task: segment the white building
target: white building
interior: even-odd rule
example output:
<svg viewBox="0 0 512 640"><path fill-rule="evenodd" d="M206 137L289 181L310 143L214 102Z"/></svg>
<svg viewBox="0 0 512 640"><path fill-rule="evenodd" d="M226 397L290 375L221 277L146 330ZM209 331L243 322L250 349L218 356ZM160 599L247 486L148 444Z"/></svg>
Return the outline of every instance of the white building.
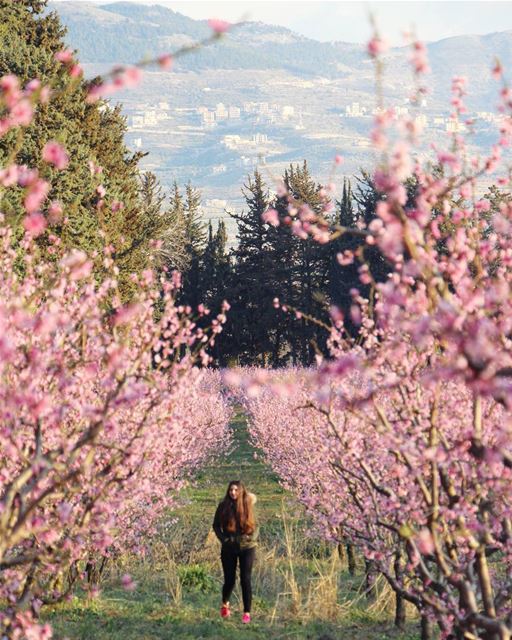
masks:
<svg viewBox="0 0 512 640"><path fill-rule="evenodd" d="M236 163L238 167L239 166L244 167L252 165L252 161L250 157L243 155L241 155L239 159L238 159Z"/></svg>
<svg viewBox="0 0 512 640"><path fill-rule="evenodd" d="M268 138L267 134L255 133L257 134L253 134L252 138L252 142L255 144L263 144L268 142Z"/></svg>
<svg viewBox="0 0 512 640"><path fill-rule="evenodd" d="M488 122L496 122L497 120L496 114L495 114L491 112L481 111L476 114L478 118Z"/></svg>
<svg viewBox="0 0 512 640"><path fill-rule="evenodd" d="M467 128L465 124L460 122L456 119L450 119L446 124L445 128L447 132L452 133L460 133L465 132Z"/></svg>
<svg viewBox="0 0 512 640"><path fill-rule="evenodd" d="M230 106L228 111L228 115L229 119L239 119L241 116L241 109L235 106Z"/></svg>
<svg viewBox="0 0 512 640"><path fill-rule="evenodd" d="M218 121L223 120L228 118L228 111L223 103L218 103L216 106L215 115L215 119Z"/></svg>
<svg viewBox="0 0 512 640"><path fill-rule="evenodd" d="M360 102L353 102L351 105L347 106L345 112L347 117L361 117L365 115L367 111L366 107L361 107Z"/></svg>
<svg viewBox="0 0 512 640"><path fill-rule="evenodd" d="M131 123L133 127L140 127L144 126L144 116L142 115L133 115L131 118Z"/></svg>
<svg viewBox="0 0 512 640"><path fill-rule="evenodd" d="M231 135L227 135L222 138L222 144L223 144L228 148L232 149L236 149L240 144L241 143L241 139L240 135L233 134Z"/></svg>
<svg viewBox="0 0 512 640"><path fill-rule="evenodd" d="M154 109L149 111L144 112L144 126L154 126L158 124L158 120L157 113Z"/></svg>
<svg viewBox="0 0 512 640"><path fill-rule="evenodd" d="M201 120L203 125L210 126L214 126L215 124L215 112L211 112L207 110L207 111L203 112L201 116Z"/></svg>
<svg viewBox="0 0 512 640"><path fill-rule="evenodd" d="M281 108L281 114L284 119L287 119L293 117L295 113L294 107L289 105L286 105Z"/></svg>

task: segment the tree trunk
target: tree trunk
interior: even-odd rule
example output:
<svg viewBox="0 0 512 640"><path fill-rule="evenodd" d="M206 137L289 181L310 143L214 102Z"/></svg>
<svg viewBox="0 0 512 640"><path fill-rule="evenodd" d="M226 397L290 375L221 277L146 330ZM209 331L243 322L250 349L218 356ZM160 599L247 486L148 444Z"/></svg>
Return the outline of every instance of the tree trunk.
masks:
<svg viewBox="0 0 512 640"><path fill-rule="evenodd" d="M373 561L365 560L365 595L368 600L374 600L376 595L375 585L376 575Z"/></svg>
<svg viewBox="0 0 512 640"><path fill-rule="evenodd" d="M431 620L426 616L422 614L420 623L421 635L421 640L432 640L433 636L433 624Z"/></svg>
<svg viewBox="0 0 512 640"><path fill-rule="evenodd" d="M404 628L406 620L406 612L405 599L399 593L395 593L396 602L395 605L395 619L394 623L397 628L402 629ZM402 549L399 547L395 553L394 568L395 577L398 583L401 584L402 574Z"/></svg>
<svg viewBox="0 0 512 640"><path fill-rule="evenodd" d="M348 543L346 546L346 550L349 575L354 576L356 572L356 561L354 547L352 544Z"/></svg>

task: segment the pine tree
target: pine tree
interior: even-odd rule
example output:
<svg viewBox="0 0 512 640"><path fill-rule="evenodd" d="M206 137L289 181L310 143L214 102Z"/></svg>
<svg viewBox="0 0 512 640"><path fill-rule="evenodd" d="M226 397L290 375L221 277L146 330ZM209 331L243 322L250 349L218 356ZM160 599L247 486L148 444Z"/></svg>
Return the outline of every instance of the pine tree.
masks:
<svg viewBox="0 0 512 640"><path fill-rule="evenodd" d="M202 219L201 204L201 194L197 189L193 188L190 182L186 185L184 209L185 231L188 252L192 255L200 255L204 249L206 238L206 232L207 226Z"/></svg>
<svg viewBox="0 0 512 640"><path fill-rule="evenodd" d="M201 274L201 263L206 241L206 230L207 226L201 218L202 214L200 207L201 203L201 195L189 182L186 186L184 203L181 196L176 200L178 212L182 207L184 230L184 246L188 261L187 267L183 274L183 301L196 308L202 301ZM175 184L175 194L178 188Z"/></svg>
<svg viewBox="0 0 512 640"><path fill-rule="evenodd" d="M358 270L359 265L356 260L351 264L340 266L337 256L347 251L355 251L361 244L360 238L352 233L345 232L331 244L331 271L329 279L329 292L332 303L342 311L345 319L345 327L351 335L357 334L358 328L352 322L350 316L350 310L352 303L352 297L350 291L361 287ZM354 200L351 183L348 178L344 178L341 200L337 204L337 223L343 228L355 228L358 218L357 214L354 208Z"/></svg>
<svg viewBox="0 0 512 640"><path fill-rule="evenodd" d="M330 269L331 253L329 246L320 244L310 238L305 240L293 236L288 228L280 226L274 232L274 243L275 260L279 267L279 288L281 300L299 309L303 315L300 319L290 316L283 320L286 327L286 340L290 347L290 355L294 363L311 364L317 350L325 352L326 333L309 319L326 320L327 308L328 277ZM308 206L315 214L325 216L322 198L320 192L322 187L313 180L306 162L301 166L290 166L283 176L288 195L277 199L275 206L282 218L287 215L289 206L288 197L292 197L297 206Z"/></svg>
<svg viewBox="0 0 512 640"><path fill-rule="evenodd" d="M190 258L186 244L186 231L184 201L177 184L175 181L169 199L169 203L165 215L167 222L168 234L161 237L163 243L162 250L162 256L166 265L169 270L176 270L182 273L186 272L190 264Z"/></svg>
<svg viewBox="0 0 512 640"><path fill-rule="evenodd" d="M253 177L249 177L242 191L248 208L239 214L231 214L238 224L238 246L232 251L234 275L227 297L231 306L226 332L230 339L229 352L237 356L242 364L277 362L279 358L282 344L282 328L277 321L277 314L273 306L273 298L279 293L276 289L277 267L270 240L271 231L262 219L262 215L269 207L271 200L266 186L260 173L256 170Z"/></svg>

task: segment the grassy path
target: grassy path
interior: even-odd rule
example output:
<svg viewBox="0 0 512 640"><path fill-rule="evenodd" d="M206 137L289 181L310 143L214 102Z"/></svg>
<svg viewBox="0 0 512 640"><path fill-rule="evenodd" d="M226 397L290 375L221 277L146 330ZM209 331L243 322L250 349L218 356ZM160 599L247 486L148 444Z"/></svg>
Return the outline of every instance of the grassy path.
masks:
<svg viewBox="0 0 512 640"><path fill-rule="evenodd" d="M254 457L254 450L249 443L244 415L237 415L233 421L235 447L224 460L202 471L195 484L184 492L185 505L175 515L177 520L149 558L127 558L124 565L113 567L106 579L99 597L91 600L80 594L70 602L56 607L48 617L54 627L56 638L78 640L193 640L200 639L231 640L260 638L267 640L384 640L388 638L411 640L418 637L414 624L407 632L399 633L392 627L384 598L370 607L357 592L362 578L350 578L341 568L337 559L325 545L314 547L304 536L298 509L265 465ZM220 619L218 611L222 578L219 559L219 546L210 528L216 506L225 493L228 481L239 478L258 496L257 515L261 530L261 545L258 551L254 575L253 623L242 628L240 621L240 597L238 584L232 599L233 615L228 621ZM139 585L135 592L128 593L119 587L120 575L129 571Z"/></svg>

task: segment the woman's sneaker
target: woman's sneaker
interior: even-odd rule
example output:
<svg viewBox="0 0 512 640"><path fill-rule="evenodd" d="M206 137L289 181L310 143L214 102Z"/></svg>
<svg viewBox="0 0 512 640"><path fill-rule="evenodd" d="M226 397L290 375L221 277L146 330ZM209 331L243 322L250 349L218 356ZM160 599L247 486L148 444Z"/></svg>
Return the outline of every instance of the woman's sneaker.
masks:
<svg viewBox="0 0 512 640"><path fill-rule="evenodd" d="M247 624L251 622L251 617L250 613L244 613L242 617L242 622L243 624Z"/></svg>
<svg viewBox="0 0 512 640"><path fill-rule="evenodd" d="M226 618L230 616L231 614L231 610L230 612L229 606L223 605L222 604L220 611L220 613L221 617Z"/></svg>

